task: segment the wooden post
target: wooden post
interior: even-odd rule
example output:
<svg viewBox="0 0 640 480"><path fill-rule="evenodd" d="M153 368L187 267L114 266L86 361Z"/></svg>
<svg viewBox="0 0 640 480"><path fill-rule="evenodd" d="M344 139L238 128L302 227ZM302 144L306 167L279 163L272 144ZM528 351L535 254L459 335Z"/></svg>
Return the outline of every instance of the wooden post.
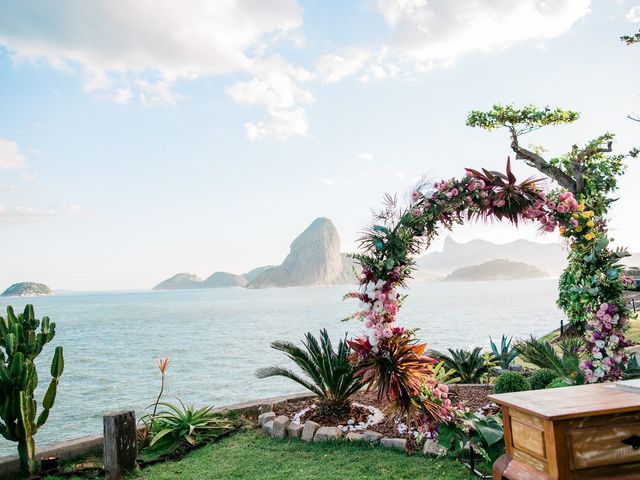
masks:
<svg viewBox="0 0 640 480"><path fill-rule="evenodd" d="M134 411L123 411L108 414L103 417L104 435L104 467L108 480L120 480L125 472L135 470L137 453L136 422Z"/></svg>

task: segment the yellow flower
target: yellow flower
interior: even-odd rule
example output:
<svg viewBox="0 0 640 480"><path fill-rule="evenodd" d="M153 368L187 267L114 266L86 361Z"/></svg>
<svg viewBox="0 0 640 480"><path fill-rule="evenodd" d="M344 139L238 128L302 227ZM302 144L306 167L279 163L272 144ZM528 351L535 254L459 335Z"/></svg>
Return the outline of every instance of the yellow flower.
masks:
<svg viewBox="0 0 640 480"><path fill-rule="evenodd" d="M564 235L566 231L566 228L564 227L560 227L559 231L561 235Z"/></svg>
<svg viewBox="0 0 640 480"><path fill-rule="evenodd" d="M594 227L594 222L591 220L590 220L585 224L589 227Z"/></svg>
<svg viewBox="0 0 640 480"><path fill-rule="evenodd" d="M574 213L573 212L572 217L576 219L579 218L579 214L578 213Z"/></svg>
<svg viewBox="0 0 640 480"><path fill-rule="evenodd" d="M581 227L580 225L576 227L575 230L577 232L581 232L582 230L582 225Z"/></svg>
<svg viewBox="0 0 640 480"><path fill-rule="evenodd" d="M579 212L580 211L583 211L585 209L585 205L584 204L580 204L578 207Z"/></svg>
<svg viewBox="0 0 640 480"><path fill-rule="evenodd" d="M595 238L595 234L591 232L587 234L584 237L585 239L590 241L591 240L594 238Z"/></svg>

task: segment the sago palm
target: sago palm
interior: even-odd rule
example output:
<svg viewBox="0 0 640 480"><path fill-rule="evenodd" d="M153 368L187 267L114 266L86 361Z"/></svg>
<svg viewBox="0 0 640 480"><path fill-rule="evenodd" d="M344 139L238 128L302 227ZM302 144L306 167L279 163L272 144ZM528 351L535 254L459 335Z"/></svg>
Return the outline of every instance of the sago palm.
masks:
<svg viewBox="0 0 640 480"><path fill-rule="evenodd" d="M318 404L321 414L337 414L347 412L350 406L349 398L361 388L361 381L359 376L355 375L354 369L348 358L350 350L345 338L340 340L336 351L325 328L320 333L320 340L316 339L311 333L307 333L303 342L304 349L299 347L290 342L284 341L275 341L270 345L273 349L283 352L306 374L306 378L289 369L276 366L258 369L256 375L261 379L274 376L282 376L293 380L318 396Z"/></svg>

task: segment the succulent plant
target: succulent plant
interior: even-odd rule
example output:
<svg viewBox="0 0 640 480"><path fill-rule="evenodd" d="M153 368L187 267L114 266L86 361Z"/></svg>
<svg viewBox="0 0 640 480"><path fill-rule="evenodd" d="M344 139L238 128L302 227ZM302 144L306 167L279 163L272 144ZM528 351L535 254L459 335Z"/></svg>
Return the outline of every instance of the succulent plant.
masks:
<svg viewBox="0 0 640 480"><path fill-rule="evenodd" d="M60 346L56 347L51 364L51 379L41 404L42 410L36 419L37 407L34 392L38 384L38 377L34 360L55 336L55 324L46 316L39 320L35 318L33 306L28 304L22 313L16 316L12 307L8 305L6 317L0 317L0 434L8 440L17 442L21 468L24 474L33 474L35 470L35 445L34 436L40 427L45 424L55 400L59 381L64 369L63 350Z"/></svg>

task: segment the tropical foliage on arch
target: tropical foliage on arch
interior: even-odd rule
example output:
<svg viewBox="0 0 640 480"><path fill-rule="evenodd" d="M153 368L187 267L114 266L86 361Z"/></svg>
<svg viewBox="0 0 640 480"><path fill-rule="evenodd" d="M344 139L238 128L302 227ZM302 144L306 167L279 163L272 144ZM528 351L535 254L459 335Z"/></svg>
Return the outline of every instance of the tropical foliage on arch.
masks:
<svg viewBox="0 0 640 480"><path fill-rule="evenodd" d="M545 193L542 188L542 179L530 178L518 183L508 159L506 172L467 169L465 177L438 181L433 185L420 184L413 191L408 205L402 207L393 197L387 196L383 210L375 217L375 224L361 237L361 253L355 256L362 269L359 279L359 290L347 296L360 300L360 309L353 315L364 322L364 334L351 340L352 358L369 387L377 388L379 395L387 397L404 413L416 412L427 419L446 420L455 416L455 411L446 397L446 388L430 375L435 362L424 355L426 345L419 342L413 331L396 324L396 315L405 297L401 292L415 267L414 257L428 246L441 227L449 229L467 219L506 220L516 225L523 221L538 222L542 230L551 232L558 228L570 247L569 266L561 278L559 304L565 311L577 331L584 332L587 357L572 381L578 383L620 379L626 363L624 330L628 317L623 292L629 280L618 261L627 254L625 250L609 248L606 217L608 207L612 200L609 195L617 186L616 177L624 173L623 155L611 155L613 135L608 133L589 142L582 148L575 146L564 156L547 161L541 155L541 151L530 151L520 146L520 136L544 126L570 123L578 119L578 113L557 109L526 107L519 110L509 106L496 105L489 112L471 112L466 124L490 130L503 127L508 129L516 156L557 182L561 187Z"/></svg>

